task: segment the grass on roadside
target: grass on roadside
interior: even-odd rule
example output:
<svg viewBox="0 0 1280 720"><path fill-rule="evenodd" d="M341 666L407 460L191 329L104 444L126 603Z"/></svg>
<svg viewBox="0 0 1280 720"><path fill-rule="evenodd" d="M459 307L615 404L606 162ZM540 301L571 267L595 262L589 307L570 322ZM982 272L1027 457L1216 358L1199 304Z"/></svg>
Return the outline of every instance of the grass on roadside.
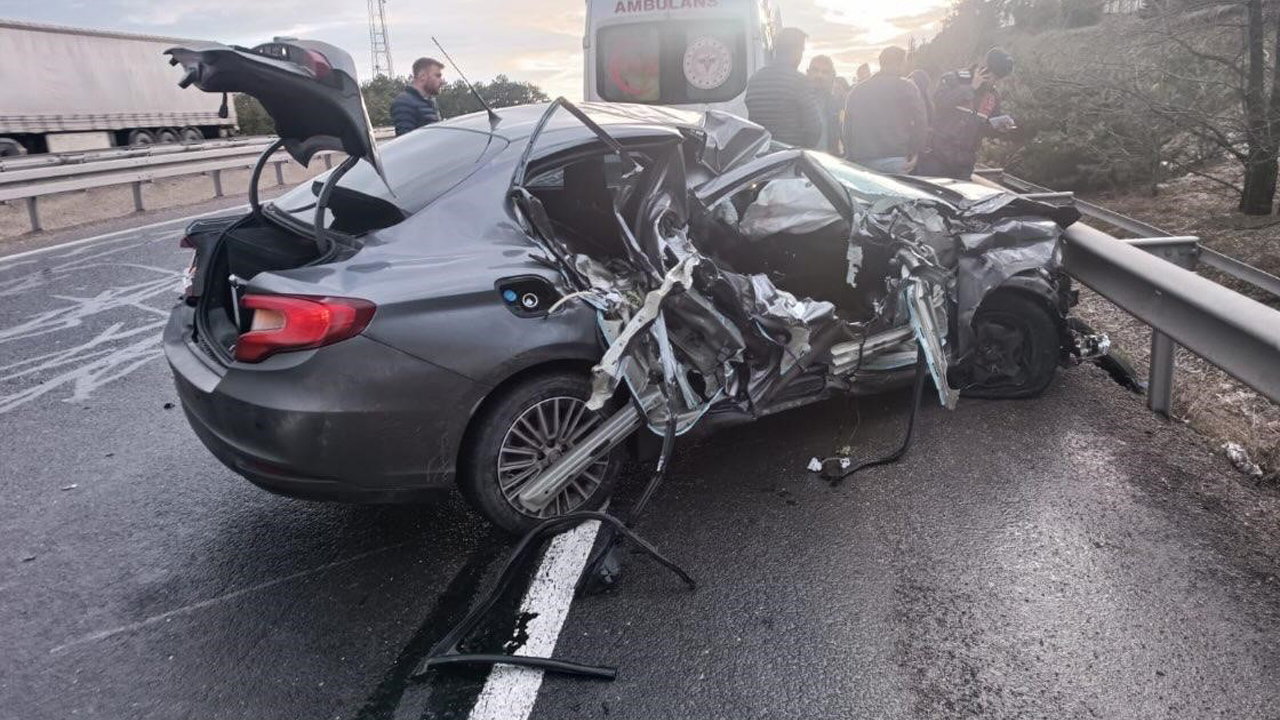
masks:
<svg viewBox="0 0 1280 720"><path fill-rule="evenodd" d="M1187 176L1162 185L1156 197L1145 193L1102 194L1089 198L1104 206L1152 224L1173 235L1195 235L1203 244L1270 273L1280 276L1280 216L1248 217L1235 212L1235 197L1225 188L1201 177ZM1180 348L1176 360L1173 416L1214 441L1219 448L1226 442L1239 443L1266 474L1266 480L1274 484L1280 476L1280 407L1201 359ZM1114 344L1130 357L1145 377L1150 349L1150 330L1101 297L1085 290L1077 314L1096 328L1109 333ZM1213 269L1202 266L1199 274L1279 310L1280 299Z"/></svg>

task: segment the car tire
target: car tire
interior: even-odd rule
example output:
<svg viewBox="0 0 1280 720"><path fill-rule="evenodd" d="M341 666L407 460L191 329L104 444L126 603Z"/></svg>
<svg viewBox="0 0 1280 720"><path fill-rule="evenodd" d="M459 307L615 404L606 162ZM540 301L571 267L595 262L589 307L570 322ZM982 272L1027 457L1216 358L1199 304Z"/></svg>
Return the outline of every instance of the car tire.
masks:
<svg viewBox="0 0 1280 720"><path fill-rule="evenodd" d="M474 419L476 429L460 460L458 484L467 501L487 519L507 533L522 534L546 519L572 511L598 509L610 495L621 467L623 450L615 448L610 455L580 476L540 513L532 513L520 505L514 494L537 475L535 468L544 467L555 457L573 444L565 436L580 438L608 415L610 408L594 414L584 408L590 393L590 381L586 374L559 372L530 377L505 390Z"/></svg>
<svg viewBox="0 0 1280 720"><path fill-rule="evenodd" d="M1043 303L1023 293L1004 290L994 292L983 301L973 318L974 347L965 368L964 395L971 397L997 399L1013 399L1037 397L1045 391L1054 379L1061 355L1061 338L1057 321Z"/></svg>
<svg viewBox="0 0 1280 720"><path fill-rule="evenodd" d="M150 131L142 129L137 129L130 132L128 136L128 145L132 147L140 147L153 145L156 141L155 137Z"/></svg>

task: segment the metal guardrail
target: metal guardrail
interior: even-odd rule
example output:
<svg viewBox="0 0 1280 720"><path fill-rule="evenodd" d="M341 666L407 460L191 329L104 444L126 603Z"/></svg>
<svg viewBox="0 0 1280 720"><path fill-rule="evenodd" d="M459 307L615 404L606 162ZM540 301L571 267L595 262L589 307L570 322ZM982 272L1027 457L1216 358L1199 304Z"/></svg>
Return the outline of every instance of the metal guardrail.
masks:
<svg viewBox="0 0 1280 720"><path fill-rule="evenodd" d="M274 138L267 136L239 136L241 137L207 139L193 143L156 144L87 150L0 157L0 177L6 172L36 168L69 165L83 165L100 161L187 153L226 147L258 146L262 148Z"/></svg>
<svg viewBox="0 0 1280 720"><path fill-rule="evenodd" d="M1079 199L1074 205L1087 216L1140 237L1122 240L1083 223L1076 223L1065 231L1063 250L1064 267L1075 278L1152 328L1148 404L1154 412L1167 415L1171 409L1175 351L1180 344L1273 401L1280 404L1280 312L1193 272L1200 261L1280 297L1280 278L1200 245L1198 237L1173 237L1156 227ZM1043 188L992 169L978 173L1018 193L1047 192Z"/></svg>
<svg viewBox="0 0 1280 720"><path fill-rule="evenodd" d="M1185 251L1194 255L1192 259L1210 266L1280 298L1280 278L1213 249L1197 244ZM1168 235L1164 231L1150 224L1083 200L1075 199L1074 204L1083 214L1141 238L1163 237ZM1005 174L1000 170L984 170L979 173L986 175L999 174L998 182L1020 193L1040 193L1051 192L1041 186Z"/></svg>
<svg viewBox="0 0 1280 720"><path fill-rule="evenodd" d="M35 167L17 167L0 172L0 202L25 201L32 233L43 229L40 217L40 198L55 194L80 191L127 184L131 185L135 211L140 213L146 209L142 189L143 184L166 178L202 174L212 177L214 197L224 197L222 173L227 170L252 168L258 157L276 138L271 137L248 143L218 144L211 147L197 146L140 156L113 154L77 164L48 164ZM284 165L295 164L286 154L280 154L269 163L274 166L277 186L285 184ZM328 169L332 167L334 153L319 153ZM391 137L391 130L375 130L375 137L380 140Z"/></svg>

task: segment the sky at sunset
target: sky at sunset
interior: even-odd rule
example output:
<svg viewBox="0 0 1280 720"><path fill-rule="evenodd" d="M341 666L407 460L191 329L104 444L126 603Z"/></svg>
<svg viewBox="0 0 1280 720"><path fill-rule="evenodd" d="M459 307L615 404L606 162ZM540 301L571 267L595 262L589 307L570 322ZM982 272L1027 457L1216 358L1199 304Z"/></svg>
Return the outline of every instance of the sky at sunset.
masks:
<svg viewBox="0 0 1280 720"><path fill-rule="evenodd" d="M538 84L550 94L579 99L582 94L582 41L586 5L584 0L548 0L516 2L492 0L415 1L393 0L388 4L395 69L405 74L416 56L437 54L429 38L437 36L472 80L489 78L499 73ZM43 0L0 0L0 18L84 27L213 40L250 46L280 34L322 40L342 47L353 55L362 74L367 74L370 66L366 1L360 0ZM858 63L871 60L885 44L905 44L912 35L923 41L936 32L949 4L946 0L898 0L894 3L851 0L779 0L784 24L798 26L810 34L810 54L821 52L834 56L840 74L851 75Z"/></svg>

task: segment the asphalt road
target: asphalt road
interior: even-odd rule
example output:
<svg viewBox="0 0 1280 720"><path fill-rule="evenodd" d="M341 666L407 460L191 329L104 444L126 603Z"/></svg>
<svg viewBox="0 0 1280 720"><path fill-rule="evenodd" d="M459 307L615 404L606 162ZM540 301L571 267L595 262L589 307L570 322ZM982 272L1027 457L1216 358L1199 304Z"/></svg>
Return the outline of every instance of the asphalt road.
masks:
<svg viewBox="0 0 1280 720"><path fill-rule="evenodd" d="M415 682L409 672L497 570L507 546L453 496L422 507L359 507L291 501L262 493L215 462L185 425L157 340L187 256L172 224L0 262L0 718L432 718L481 716L524 717L552 720L574 718L1280 717L1280 493L1252 485L1185 427L1160 421L1092 366L1067 371L1044 398L1027 403L965 401L954 414L929 406L921 415L916 444L904 461L832 487L803 471L807 459L848 443L870 456L895 445L905 424L907 399L903 394L800 410L681 447L669 480L639 526L642 533L698 577L694 593L641 556L629 556L617 590L574 600L556 644L556 656L620 667L616 683L548 677L523 700L489 696L494 680L483 672L437 673ZM517 596L506 603L488 642L517 637Z"/></svg>

